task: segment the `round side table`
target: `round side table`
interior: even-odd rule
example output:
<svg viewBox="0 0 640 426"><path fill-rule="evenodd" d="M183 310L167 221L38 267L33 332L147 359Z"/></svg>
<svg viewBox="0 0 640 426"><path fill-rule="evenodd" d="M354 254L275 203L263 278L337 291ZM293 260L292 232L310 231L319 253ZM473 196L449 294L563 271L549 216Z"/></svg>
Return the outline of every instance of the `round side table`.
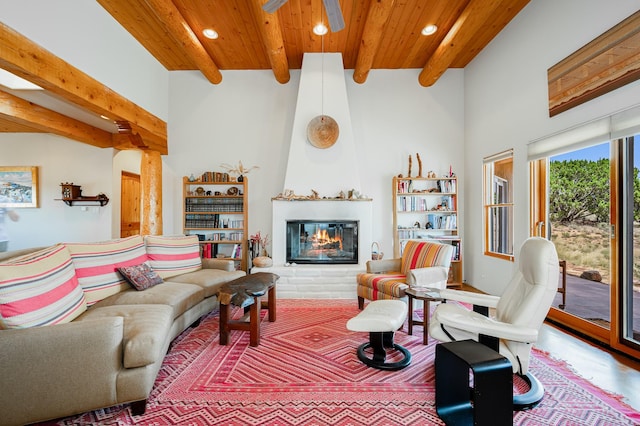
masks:
<svg viewBox="0 0 640 426"><path fill-rule="evenodd" d="M428 328L430 312L430 301L440 301L444 300L440 297L438 289L428 288L414 288L406 288L405 292L408 297L408 334L412 336L413 329L413 325L423 325L423 344L428 345ZM414 320L413 315L413 303L414 299L421 300L423 303L423 316L422 321Z"/></svg>

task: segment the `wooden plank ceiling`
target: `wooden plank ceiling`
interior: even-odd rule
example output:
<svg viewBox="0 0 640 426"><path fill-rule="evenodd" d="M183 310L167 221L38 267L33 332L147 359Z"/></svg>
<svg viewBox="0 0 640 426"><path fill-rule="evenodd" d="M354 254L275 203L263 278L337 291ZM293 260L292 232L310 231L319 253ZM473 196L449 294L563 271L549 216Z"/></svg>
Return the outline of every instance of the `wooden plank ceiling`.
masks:
<svg viewBox="0 0 640 426"><path fill-rule="evenodd" d="M267 14L261 7L267 0L96 0L168 70L200 70L212 84L223 84L221 70L249 70L272 69L276 80L282 83L288 82L290 69L300 69L304 52L342 52L345 69L354 69L354 81L365 84L370 69L421 69L418 80L422 86L431 86L449 68L464 68L517 14L530 0L339 0L346 27L342 31L328 33L323 37L313 34L312 29L318 22L327 22L322 0L288 0L275 14ZM149 146L139 138L141 133L162 153L166 153L166 129L159 129L156 121L141 123L126 120L118 124L119 133L110 137L101 130L82 129L82 124L72 120L57 128L46 124L61 119L52 112L44 111L32 103L33 113L28 115L29 104L9 97L3 100L15 106L0 112L0 132L48 132L59 134L74 132L80 135L74 138L96 146L127 144ZM94 113L104 111L107 104L89 105L83 95L52 87L58 97ZM29 67L6 60L0 50L0 67L38 84L47 83L46 78L30 73ZM438 31L430 36L421 36L421 29L429 24L437 25ZM201 33L206 27L218 31L219 39L209 40ZM69 87L81 87L85 81L70 82ZM4 42L5 34L14 37L9 31L0 35L0 42ZM135 106L130 106L132 113L122 113L121 117L135 113ZM48 115L46 119L37 121L35 116ZM17 44L15 50L25 49Z"/></svg>
<svg viewBox="0 0 640 426"><path fill-rule="evenodd" d="M260 8L267 0L97 0L100 4L160 62L169 70L200 70L215 84L222 80L217 70L246 70L273 69L278 81L288 82L288 74L281 70L283 63L287 70L300 69L304 52L342 52L345 68L357 70L362 84L369 69L394 69L411 68L424 69L419 82L428 87L448 68L464 68L514 17L530 0L340 0L345 29L322 37L314 34L311 29L318 23L327 22L322 0L288 0L275 14L267 14ZM428 24L437 24L438 31L432 36L421 36L421 30ZM201 32L207 28L213 28L220 36L215 40L207 39ZM201 46L194 50L193 43ZM208 58L201 57L205 51Z"/></svg>

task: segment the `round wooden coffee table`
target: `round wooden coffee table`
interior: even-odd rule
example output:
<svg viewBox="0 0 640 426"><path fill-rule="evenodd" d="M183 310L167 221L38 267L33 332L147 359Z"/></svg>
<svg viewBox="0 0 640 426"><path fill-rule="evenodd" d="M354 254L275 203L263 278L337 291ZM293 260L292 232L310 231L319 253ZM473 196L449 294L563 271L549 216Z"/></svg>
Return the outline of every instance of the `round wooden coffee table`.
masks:
<svg viewBox="0 0 640 426"><path fill-rule="evenodd" d="M408 334L412 336L413 329L413 325L423 325L423 344L428 345L428 328L430 312L430 301L440 301L444 300L440 297L438 289L428 288L414 288L406 288L405 292L408 297ZM413 316L413 303L414 299L423 301L423 316L422 320L416 320Z"/></svg>

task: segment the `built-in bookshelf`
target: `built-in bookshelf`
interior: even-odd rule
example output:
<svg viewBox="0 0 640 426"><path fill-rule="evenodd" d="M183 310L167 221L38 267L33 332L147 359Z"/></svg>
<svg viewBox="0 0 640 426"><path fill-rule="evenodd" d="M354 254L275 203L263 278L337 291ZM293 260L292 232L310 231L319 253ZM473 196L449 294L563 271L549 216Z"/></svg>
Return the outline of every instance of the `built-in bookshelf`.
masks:
<svg viewBox="0 0 640 426"><path fill-rule="evenodd" d="M449 244L454 247L448 283L449 288L462 286L462 241L458 232L458 181L456 177L427 178L421 177L407 178L393 177L393 223L394 257L400 258L407 241L413 240L433 240L445 244Z"/></svg>
<svg viewBox="0 0 640 426"><path fill-rule="evenodd" d="M200 250L202 258L215 258L230 259L234 261L237 269L248 271L248 213L247 194L248 182L246 177L241 181L232 181L227 173L207 172L198 178L183 178L183 230L186 235L197 235L200 241Z"/></svg>

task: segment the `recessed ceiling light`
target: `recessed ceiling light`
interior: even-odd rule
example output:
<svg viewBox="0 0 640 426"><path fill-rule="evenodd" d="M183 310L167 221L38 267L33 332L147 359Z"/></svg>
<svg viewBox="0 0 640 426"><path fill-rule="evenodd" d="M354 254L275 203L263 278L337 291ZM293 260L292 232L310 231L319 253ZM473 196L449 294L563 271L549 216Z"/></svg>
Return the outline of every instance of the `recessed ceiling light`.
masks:
<svg viewBox="0 0 640 426"><path fill-rule="evenodd" d="M422 35L426 36L434 34L437 30L438 29L436 25L431 24L426 26L421 30Z"/></svg>
<svg viewBox="0 0 640 426"><path fill-rule="evenodd" d="M217 39L219 35L218 34L215 30L207 28L209 29L203 29L203 35L208 38L211 39Z"/></svg>
<svg viewBox="0 0 640 426"><path fill-rule="evenodd" d="M326 34L328 32L328 28L323 24L321 23L317 25L313 28L314 35L315 34L321 36Z"/></svg>

